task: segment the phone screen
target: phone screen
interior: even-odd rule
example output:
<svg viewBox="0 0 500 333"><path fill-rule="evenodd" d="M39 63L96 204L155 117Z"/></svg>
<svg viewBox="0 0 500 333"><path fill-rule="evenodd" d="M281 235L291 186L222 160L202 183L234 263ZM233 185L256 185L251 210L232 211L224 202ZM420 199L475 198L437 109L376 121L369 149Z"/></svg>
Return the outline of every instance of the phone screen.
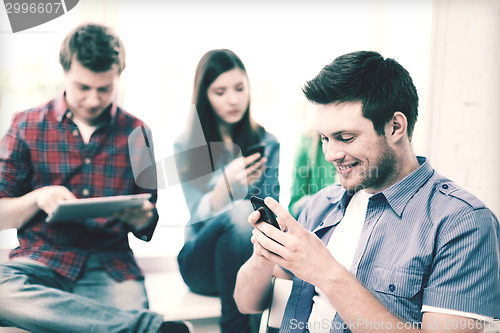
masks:
<svg viewBox="0 0 500 333"><path fill-rule="evenodd" d="M265 222L272 225L278 229L280 229L280 227L273 212L269 209L262 198L255 196L251 196L250 199L252 205L254 209L254 210L259 211L261 216L260 217L258 221L259 222Z"/></svg>

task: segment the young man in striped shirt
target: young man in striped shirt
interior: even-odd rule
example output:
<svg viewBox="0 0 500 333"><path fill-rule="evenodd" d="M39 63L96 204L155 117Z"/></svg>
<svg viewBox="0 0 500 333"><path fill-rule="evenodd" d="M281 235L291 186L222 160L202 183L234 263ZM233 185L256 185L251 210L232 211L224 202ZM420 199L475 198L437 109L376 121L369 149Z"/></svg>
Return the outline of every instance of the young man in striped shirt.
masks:
<svg viewBox="0 0 500 333"><path fill-rule="evenodd" d="M396 60L386 59L376 52L361 51L340 56L304 86L304 93L309 100L318 105L316 128L322 138L325 158L336 166L341 182L325 188L314 197L296 222L275 200L267 198L266 203L276 214L282 230L257 221L260 213L254 212L248 219L254 227L254 254L240 270L235 291L235 298L241 312L258 312L266 306L272 275L284 275L283 268L293 275L293 285L279 332L375 332L379 331L480 332L493 320L500 317L500 266L499 250L500 230L497 218L481 201L446 178L435 172L426 158L415 156L411 141L413 130L417 118L418 96L409 74Z"/></svg>

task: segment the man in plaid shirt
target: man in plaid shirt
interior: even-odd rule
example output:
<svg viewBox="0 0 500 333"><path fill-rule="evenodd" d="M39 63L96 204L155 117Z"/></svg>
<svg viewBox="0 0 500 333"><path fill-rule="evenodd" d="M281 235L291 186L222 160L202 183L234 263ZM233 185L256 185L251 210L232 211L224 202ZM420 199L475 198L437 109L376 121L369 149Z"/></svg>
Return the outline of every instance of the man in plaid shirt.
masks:
<svg viewBox="0 0 500 333"><path fill-rule="evenodd" d="M158 220L155 204L158 192L139 187L134 179L128 148L129 136L136 128L146 131L145 124L116 105L115 100L119 77L125 66L125 52L122 42L109 28L99 25L81 25L72 31L63 42L60 53L60 61L65 73L65 91L46 104L15 115L7 133L0 143L0 229L16 228L20 245L10 253L11 260L0 266L0 323L36 332L190 332L189 323L163 322L162 315L149 311L143 276L129 247L127 235L130 231L139 238L149 242ZM47 223L45 219L61 201L69 199L147 193L152 193L152 201L146 201L141 207L124 209L107 218L97 218L74 221ZM154 171L150 176L154 184L157 175Z"/></svg>

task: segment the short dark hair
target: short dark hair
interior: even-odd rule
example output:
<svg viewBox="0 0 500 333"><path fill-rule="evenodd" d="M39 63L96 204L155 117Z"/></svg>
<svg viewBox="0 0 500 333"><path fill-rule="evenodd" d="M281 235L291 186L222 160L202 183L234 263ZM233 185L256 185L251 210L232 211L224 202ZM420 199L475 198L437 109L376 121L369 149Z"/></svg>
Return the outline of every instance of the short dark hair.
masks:
<svg viewBox="0 0 500 333"><path fill-rule="evenodd" d="M362 105L362 113L365 118L371 120L378 135L384 135L384 127L397 110L406 116L408 123L408 135L410 139L418 116L418 97L416 89L408 72L394 59L384 59L379 53L371 51L358 51L339 56L331 63L323 68L316 77L306 83L302 89L307 99L315 104L325 104L361 101Z"/></svg>
<svg viewBox="0 0 500 333"><path fill-rule="evenodd" d="M110 70L116 64L120 75L125 68L125 49L123 44L117 35L108 27L96 24L84 24L78 26L69 33L64 40L61 46L59 58L60 63L65 72L69 71L74 56L84 67L94 72L102 72Z"/></svg>

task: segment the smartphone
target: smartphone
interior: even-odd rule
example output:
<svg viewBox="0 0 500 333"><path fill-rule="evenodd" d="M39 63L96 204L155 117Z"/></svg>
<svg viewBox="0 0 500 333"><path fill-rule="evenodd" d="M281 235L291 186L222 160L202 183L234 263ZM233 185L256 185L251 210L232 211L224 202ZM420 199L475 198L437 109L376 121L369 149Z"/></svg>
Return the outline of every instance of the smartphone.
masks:
<svg viewBox="0 0 500 333"><path fill-rule="evenodd" d="M261 159L264 155L264 150L265 146L263 143L259 143L246 148L243 152L243 156L246 157L252 155L256 153L260 153Z"/></svg>
<svg viewBox="0 0 500 333"><path fill-rule="evenodd" d="M258 221L259 222L265 222L272 225L277 228L281 230L279 225L276 219L275 215L268 207L264 202L265 201L261 198L256 196L250 196L250 201L254 209L254 210L259 211L261 216L260 217Z"/></svg>

